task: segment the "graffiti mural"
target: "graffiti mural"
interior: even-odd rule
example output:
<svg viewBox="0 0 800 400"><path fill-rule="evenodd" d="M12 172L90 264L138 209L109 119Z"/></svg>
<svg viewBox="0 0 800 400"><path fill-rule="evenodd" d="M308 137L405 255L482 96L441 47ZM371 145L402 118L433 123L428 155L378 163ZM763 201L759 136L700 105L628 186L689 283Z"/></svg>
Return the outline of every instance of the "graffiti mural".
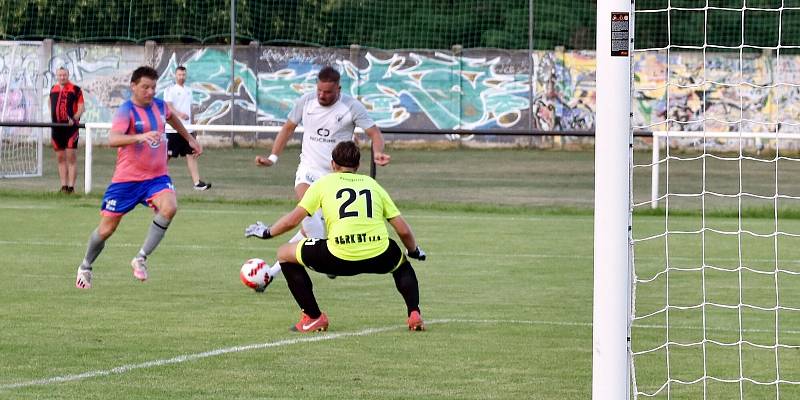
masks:
<svg viewBox="0 0 800 400"><path fill-rule="evenodd" d="M34 42L2 42L0 46L0 119L7 121L42 121L40 110L42 100L41 91L44 85L40 65L41 44Z"/></svg>
<svg viewBox="0 0 800 400"><path fill-rule="evenodd" d="M798 116L800 112L800 89L796 83L800 77L800 58L785 56L780 58L780 64L775 56L757 54L740 57L738 53L729 54L673 53L668 63L665 52L647 52L633 57L635 87L633 104L634 124L648 130L729 131L773 132L777 129L783 132L798 132Z"/></svg>
<svg viewBox="0 0 800 400"><path fill-rule="evenodd" d="M109 122L118 106L130 97L130 76L133 70L142 64L144 57L144 48L140 46L111 46L68 44L55 44L45 72L45 87L49 89L55 82L55 71L62 66L70 72L70 80L83 89L86 110L83 117L84 122ZM49 111L44 109L45 115L49 115Z"/></svg>
<svg viewBox="0 0 800 400"><path fill-rule="evenodd" d="M187 80L196 93L195 102L201 106L197 118L200 123L211 123L228 120L232 84L235 107L256 114L253 123L283 123L295 100L304 94L315 90L316 73L323 64L331 63L344 73L341 82L343 92L360 100L380 127L397 127L413 118L416 122L415 126L433 129L511 128L518 124L525 110L529 109L527 75L497 73L494 68L499 63L499 59L456 57L440 53L424 55L418 53L394 54L384 59L367 52L360 61L364 64L361 68L340 54L330 53L328 57L303 51L293 56L294 49L288 49L281 53L276 49L262 50L257 63L249 64L237 59L233 66L236 70L236 81L232 83L230 77L231 63L228 51L220 49L203 49L165 55L159 65L163 73L158 86L164 88L174 83L174 70L179 65L184 65L189 71Z"/></svg>
<svg viewBox="0 0 800 400"><path fill-rule="evenodd" d="M129 96L129 74L140 65L152 61L161 75L158 84L159 92L174 83L174 69L181 64L189 69L188 83L195 90L196 122L204 124L282 124L297 97L315 90L315 74L322 65L335 65L342 73L342 91L360 100L379 126L412 129L534 129L563 131L595 129L595 64L593 52L541 51L534 52L473 49L456 54L444 51L401 51L243 46L237 48L235 61L231 64L229 48L176 45L154 46L148 55L144 45L54 44L49 59L42 59L40 42L0 42L0 94L6 119L47 120L46 90L52 85L56 68L63 66L69 70L73 81L84 88L87 107L84 120L109 122L116 107ZM800 86L789 82L800 82L800 57L757 54L737 55L670 52L668 63L666 52L637 53L633 59L634 81L634 124L641 129L748 131L800 131Z"/></svg>
<svg viewBox="0 0 800 400"><path fill-rule="evenodd" d="M534 128L545 130L554 130L558 131L577 130L581 131L594 129L595 90L595 64L593 52L539 52L534 55L537 62L535 81L537 90L534 95L532 112Z"/></svg>

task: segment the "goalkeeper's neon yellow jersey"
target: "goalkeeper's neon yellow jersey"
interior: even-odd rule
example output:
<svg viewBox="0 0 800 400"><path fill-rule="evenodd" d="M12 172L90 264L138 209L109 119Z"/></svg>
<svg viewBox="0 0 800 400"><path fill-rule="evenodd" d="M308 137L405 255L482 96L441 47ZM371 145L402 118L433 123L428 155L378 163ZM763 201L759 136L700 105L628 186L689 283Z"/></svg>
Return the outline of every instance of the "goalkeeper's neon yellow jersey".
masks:
<svg viewBox="0 0 800 400"><path fill-rule="evenodd" d="M401 214L387 192L373 179L364 175L340 172L328 174L311 185L299 203L310 215L322 208L328 237L327 246L331 253L341 259L353 261L366 259L377 256L388 248L388 232L384 222Z"/></svg>

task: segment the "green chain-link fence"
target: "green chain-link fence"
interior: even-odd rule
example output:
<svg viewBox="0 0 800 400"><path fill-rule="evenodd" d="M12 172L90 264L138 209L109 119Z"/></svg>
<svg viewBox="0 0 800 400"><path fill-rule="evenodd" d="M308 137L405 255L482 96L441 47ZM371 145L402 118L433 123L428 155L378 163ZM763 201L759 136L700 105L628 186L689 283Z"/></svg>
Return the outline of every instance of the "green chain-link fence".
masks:
<svg viewBox="0 0 800 400"><path fill-rule="evenodd" d="M147 40L177 42L229 43L231 34L231 10L235 9L235 36L241 42L256 40L264 44L342 47L355 43L368 47L389 49L416 48L448 49L457 43L465 48L488 47L512 49L529 49L531 32L533 48L546 49L563 46L569 49L594 48L594 2L565 0L410 0L397 1L355 0L234 0L183 0L0 0L0 40L38 40L49 37L56 40L89 42L106 41L142 42Z"/></svg>

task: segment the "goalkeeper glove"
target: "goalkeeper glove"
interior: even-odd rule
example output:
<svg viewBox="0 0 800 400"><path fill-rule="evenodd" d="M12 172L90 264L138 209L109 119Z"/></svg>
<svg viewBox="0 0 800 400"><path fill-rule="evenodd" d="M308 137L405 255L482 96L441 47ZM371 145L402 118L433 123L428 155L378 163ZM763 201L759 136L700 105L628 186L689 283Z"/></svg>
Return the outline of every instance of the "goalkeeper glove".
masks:
<svg viewBox="0 0 800 400"><path fill-rule="evenodd" d="M424 251L418 246L415 249L415 250L407 252L408 257L416 259L420 261L425 261L426 259L426 255Z"/></svg>
<svg viewBox="0 0 800 400"><path fill-rule="evenodd" d="M245 238L252 237L258 237L264 239L268 239L272 238L270 231L270 226L264 224L260 221L255 222L257 223L251 225L246 228L245 233Z"/></svg>

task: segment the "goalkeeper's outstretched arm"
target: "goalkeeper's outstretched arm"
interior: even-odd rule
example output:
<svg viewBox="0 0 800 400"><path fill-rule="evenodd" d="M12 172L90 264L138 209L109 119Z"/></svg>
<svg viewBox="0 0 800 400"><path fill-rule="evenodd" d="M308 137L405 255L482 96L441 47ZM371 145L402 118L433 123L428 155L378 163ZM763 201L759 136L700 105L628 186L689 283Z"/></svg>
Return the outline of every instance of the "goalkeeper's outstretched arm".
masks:
<svg viewBox="0 0 800 400"><path fill-rule="evenodd" d="M245 231L245 237L259 237L263 239L270 239L294 228L301 223L304 218L309 216L307 212L304 208L298 206L294 210L278 219L273 225L263 225L260 221L255 224L250 225Z"/></svg>
<svg viewBox="0 0 800 400"><path fill-rule="evenodd" d="M407 250L406 253L409 257L425 261L426 255L419 247L409 224L404 219L401 215L388 220L390 224L397 233Z"/></svg>
<svg viewBox="0 0 800 400"><path fill-rule="evenodd" d="M304 218L309 216L308 212L303 208L298 206L293 210L280 218L271 227L271 233L275 236L279 235L293 229L301 223Z"/></svg>

